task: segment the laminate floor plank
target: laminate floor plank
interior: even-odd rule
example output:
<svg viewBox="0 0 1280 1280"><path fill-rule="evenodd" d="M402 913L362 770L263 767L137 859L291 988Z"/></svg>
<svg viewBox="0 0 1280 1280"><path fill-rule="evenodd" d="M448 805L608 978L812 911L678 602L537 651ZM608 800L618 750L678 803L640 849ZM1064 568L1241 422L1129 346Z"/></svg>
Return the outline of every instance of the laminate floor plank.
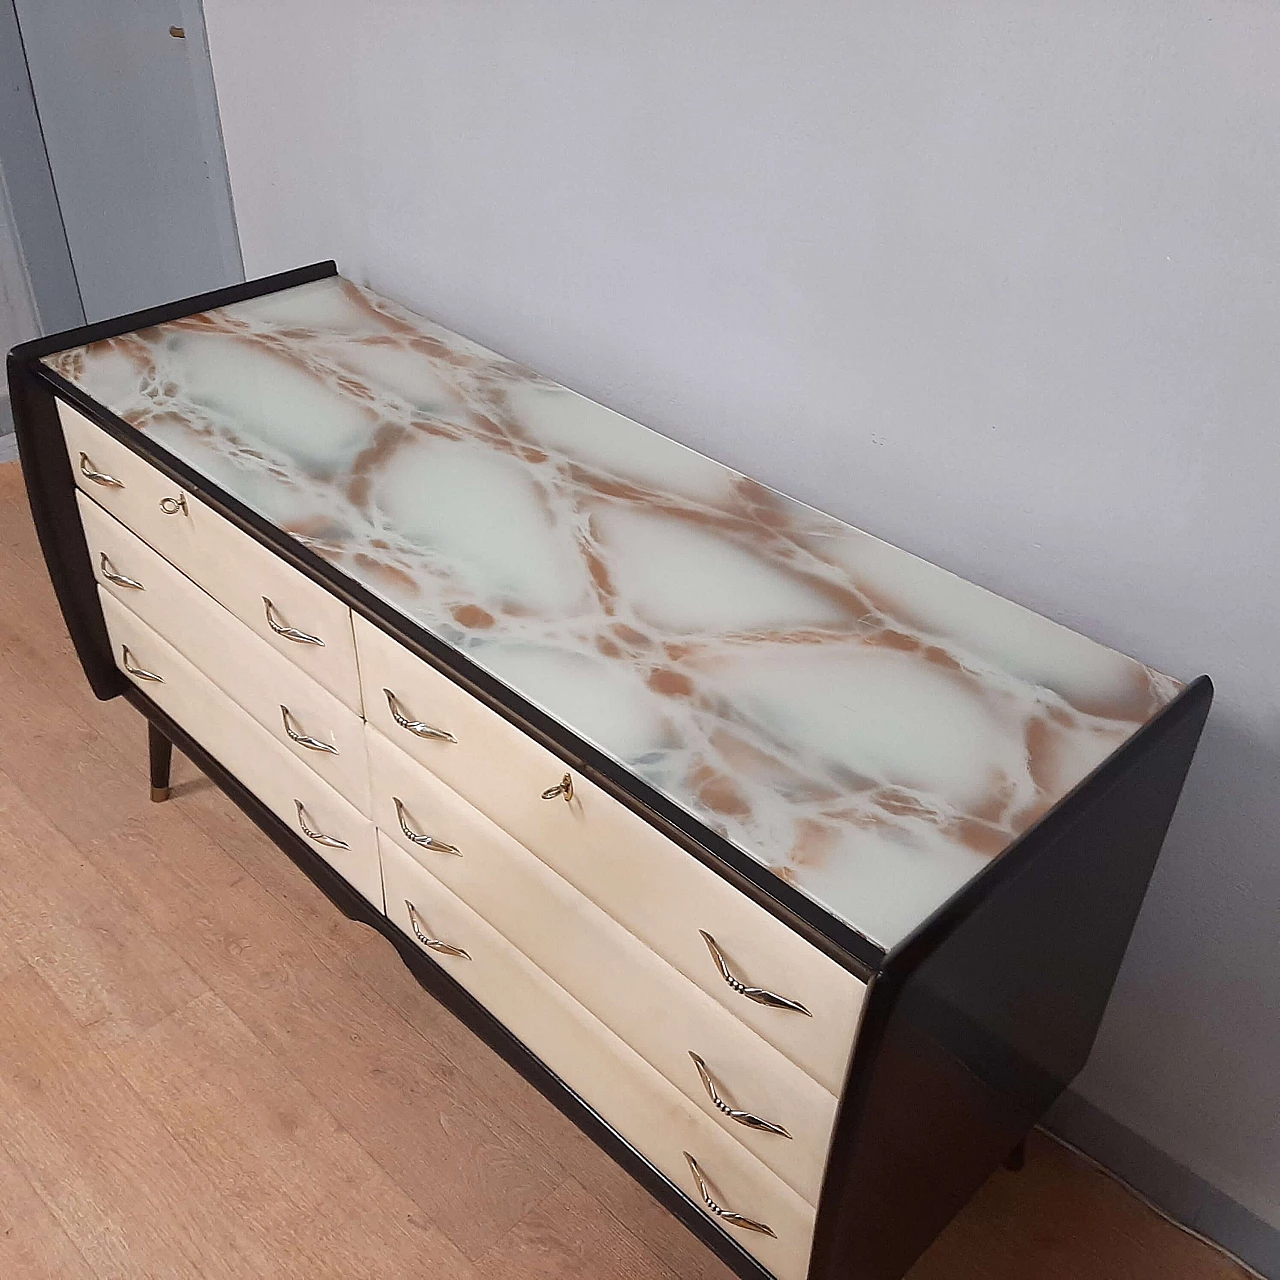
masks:
<svg viewBox="0 0 1280 1280"><path fill-rule="evenodd" d="M0 736L0 768L36 803L62 835L78 846L144 813L149 802L145 770L145 738L142 742L141 761L127 760L117 742L90 723L85 714L95 714L96 703L74 665L50 658L19 637L6 636L0 642L0 685L4 687L5 730ZM76 689L84 710L75 709L62 697L61 688ZM139 741L136 731L125 740L131 745ZM137 720L131 708L119 703Z"/></svg>
<svg viewBox="0 0 1280 1280"><path fill-rule="evenodd" d="M0 931L0 979L5 977L25 966L26 962L22 955L12 946L8 939L8 929Z"/></svg>
<svg viewBox="0 0 1280 1280"><path fill-rule="evenodd" d="M197 975L118 894L111 882L52 826L37 807L0 770L0 914L4 922L7 948L21 955L43 978L79 1024L101 1042L131 1038L197 997L208 988Z"/></svg>
<svg viewBox="0 0 1280 1280"><path fill-rule="evenodd" d="M271 1241L276 1255L304 1273L367 1280L422 1273L474 1280L480 1275L449 1240L220 999L210 994L188 1005L134 1041L110 1052L113 1063L230 1203Z"/></svg>
<svg viewBox="0 0 1280 1280"><path fill-rule="evenodd" d="M184 1280L188 1277L233 1280L247 1276L304 1274L270 1268L267 1252L242 1221L76 1023L40 976L28 967L0 981L0 1142L100 1280Z"/></svg>
<svg viewBox="0 0 1280 1280"><path fill-rule="evenodd" d="M679 1280L679 1275L664 1264L577 1182L570 1180L525 1216L482 1257L481 1268L487 1280L593 1280L603 1274L623 1280Z"/></svg>
<svg viewBox="0 0 1280 1280"><path fill-rule="evenodd" d="M94 1280L94 1274L53 1214L0 1143L0 1274L7 1280Z"/></svg>
<svg viewBox="0 0 1280 1280"><path fill-rule="evenodd" d="M174 800L158 806L148 801L145 724L123 699L99 704L85 685L44 571L16 464L0 465L0 678L7 690L0 740L0 942L0 1278L154 1278L438 1276L584 1280L727 1280L729 1271L528 1084L420 988L386 940L347 920L219 791L176 755ZM1034 1137L1023 1173L998 1173L913 1269L910 1280L1240 1280L1241 1268L1161 1220L1112 1181L1044 1138Z"/></svg>

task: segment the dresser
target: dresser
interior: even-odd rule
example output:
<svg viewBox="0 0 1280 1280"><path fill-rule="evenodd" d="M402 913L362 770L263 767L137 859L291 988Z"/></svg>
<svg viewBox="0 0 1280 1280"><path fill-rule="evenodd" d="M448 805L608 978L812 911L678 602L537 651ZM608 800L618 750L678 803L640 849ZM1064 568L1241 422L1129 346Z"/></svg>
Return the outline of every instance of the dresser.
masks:
<svg viewBox="0 0 1280 1280"><path fill-rule="evenodd" d="M96 696L127 698L148 722L153 800L166 800L171 747L190 755L346 913L383 932L416 975L744 1277L881 1280L899 1277L1041 1116L1086 1060L1210 705L1209 679L1181 683L762 485L344 279L324 263L21 346L7 362L24 474L45 558L73 643Z"/></svg>

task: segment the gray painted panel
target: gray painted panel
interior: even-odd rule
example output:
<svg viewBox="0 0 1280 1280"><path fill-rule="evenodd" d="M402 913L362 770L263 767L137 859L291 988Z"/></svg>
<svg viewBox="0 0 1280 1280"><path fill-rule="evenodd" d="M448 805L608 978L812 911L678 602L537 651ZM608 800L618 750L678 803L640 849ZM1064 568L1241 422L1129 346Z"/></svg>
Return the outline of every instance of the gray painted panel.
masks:
<svg viewBox="0 0 1280 1280"><path fill-rule="evenodd" d="M0 170L3 174L18 250L25 266L41 332L50 333L84 324L84 316L36 110L15 11L12 0L0 0Z"/></svg>
<svg viewBox="0 0 1280 1280"><path fill-rule="evenodd" d="M174 0L138 0L128 5L94 5L81 0L17 0L17 10L37 105L86 316L91 321L232 283L242 278L223 156L213 105L211 74L198 5ZM187 38L172 37L170 26L185 28Z"/></svg>

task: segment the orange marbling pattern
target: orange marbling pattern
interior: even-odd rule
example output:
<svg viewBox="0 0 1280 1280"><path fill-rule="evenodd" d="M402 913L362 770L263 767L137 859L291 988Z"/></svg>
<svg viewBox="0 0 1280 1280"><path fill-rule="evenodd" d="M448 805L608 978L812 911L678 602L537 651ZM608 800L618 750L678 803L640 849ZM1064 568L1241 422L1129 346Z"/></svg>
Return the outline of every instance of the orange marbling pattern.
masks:
<svg viewBox="0 0 1280 1280"><path fill-rule="evenodd" d="M456 647L874 941L892 946L1073 787L1178 692L1177 682L707 459L338 277L49 357L55 370L371 590Z"/></svg>

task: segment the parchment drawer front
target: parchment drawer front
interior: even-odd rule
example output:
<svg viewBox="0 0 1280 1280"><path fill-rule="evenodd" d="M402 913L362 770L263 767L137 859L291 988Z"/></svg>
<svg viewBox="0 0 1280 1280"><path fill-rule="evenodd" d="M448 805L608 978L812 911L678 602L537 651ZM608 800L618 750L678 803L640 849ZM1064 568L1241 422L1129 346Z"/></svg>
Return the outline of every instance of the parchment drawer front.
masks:
<svg viewBox="0 0 1280 1280"><path fill-rule="evenodd" d="M362 713L350 609L333 595L278 557L273 551L192 498L192 518L197 528L203 560L200 584L273 649L308 674L356 714Z"/></svg>
<svg viewBox="0 0 1280 1280"><path fill-rule="evenodd" d="M148 546L84 496L77 495L98 585L136 613L266 729L277 742L314 770L367 816L371 810L363 721L333 695L257 637L235 617Z"/></svg>
<svg viewBox="0 0 1280 1280"><path fill-rule="evenodd" d="M367 719L393 743L419 761L681 972L836 1096L840 1094L865 992L865 984L700 862L363 618L354 618ZM567 774L572 788L557 792Z"/></svg>
<svg viewBox="0 0 1280 1280"><path fill-rule="evenodd" d="M837 1103L832 1094L481 813L371 727L367 728L376 824L675 1085L710 1118L760 1158L810 1203L817 1203Z"/></svg>
<svg viewBox="0 0 1280 1280"><path fill-rule="evenodd" d="M61 401L58 410L77 483L82 490L233 613L271 647L305 671L359 716L361 707L350 612L342 602L190 494L177 487L150 464Z"/></svg>
<svg viewBox="0 0 1280 1280"><path fill-rule="evenodd" d="M299 834L381 912L384 908L375 831L372 823L329 785L289 753L170 644L110 594L99 588L99 594L117 663L137 685L293 830Z"/></svg>
<svg viewBox="0 0 1280 1280"><path fill-rule="evenodd" d="M489 924L385 835L379 832L389 917L450 975L514 1032L539 1058L711 1218L781 1280L804 1280L811 1245L814 1210L749 1152L700 1112L675 1088ZM684 1154L687 1150L699 1162L717 1204L769 1226L774 1237L727 1225L705 1206Z"/></svg>
<svg viewBox="0 0 1280 1280"><path fill-rule="evenodd" d="M201 557L195 526L190 517L191 497L137 454L59 399L56 404L76 486L171 561L197 580L201 577Z"/></svg>

